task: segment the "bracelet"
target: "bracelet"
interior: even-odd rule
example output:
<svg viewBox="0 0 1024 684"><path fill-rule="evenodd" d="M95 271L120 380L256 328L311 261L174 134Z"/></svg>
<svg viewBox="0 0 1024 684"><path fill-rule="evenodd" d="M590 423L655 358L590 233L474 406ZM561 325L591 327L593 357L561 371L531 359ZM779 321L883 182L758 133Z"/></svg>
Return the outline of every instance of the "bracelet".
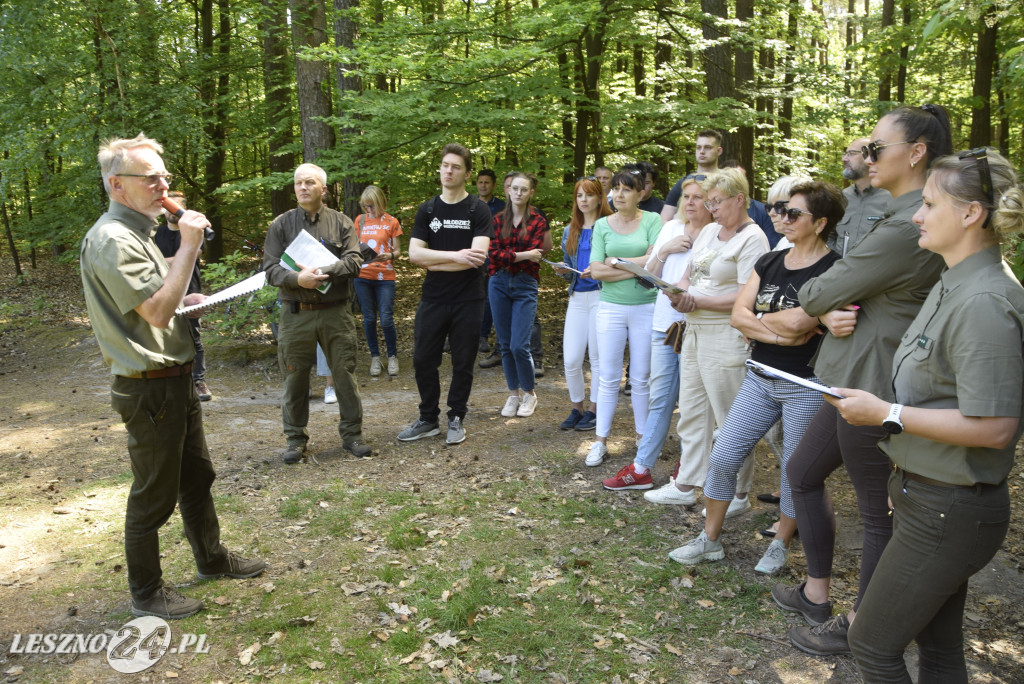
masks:
<svg viewBox="0 0 1024 684"><path fill-rule="evenodd" d="M657 260L661 263L663 264L666 263L666 260L661 259L658 252L655 252L654 255Z"/></svg>

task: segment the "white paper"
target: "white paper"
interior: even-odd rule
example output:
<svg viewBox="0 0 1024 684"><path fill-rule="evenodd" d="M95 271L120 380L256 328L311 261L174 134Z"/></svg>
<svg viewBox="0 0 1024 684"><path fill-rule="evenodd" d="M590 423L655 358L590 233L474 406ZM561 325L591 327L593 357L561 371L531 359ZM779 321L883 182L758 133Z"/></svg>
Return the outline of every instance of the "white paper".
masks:
<svg viewBox="0 0 1024 684"><path fill-rule="evenodd" d="M622 259L617 259L614 263L615 267L628 271L662 290L670 294L681 294L687 292L677 286L664 280L636 264Z"/></svg>
<svg viewBox="0 0 1024 684"><path fill-rule="evenodd" d="M265 272L261 271L208 297L201 303L176 309L176 313L183 314L207 308L217 304L229 301L261 289L266 285L266 277Z"/></svg>
<svg viewBox="0 0 1024 684"><path fill-rule="evenodd" d="M320 268L332 265L337 261L337 257L305 230L303 229L285 250L281 257L280 264L292 271L300 271L298 264L319 269ZM316 289L322 293L326 293L332 285L328 280L322 285Z"/></svg>
<svg viewBox="0 0 1024 684"><path fill-rule="evenodd" d="M748 359L746 365L770 377L783 380L841 399L846 398L834 392L832 392L830 388L802 377L796 376L764 364Z"/></svg>

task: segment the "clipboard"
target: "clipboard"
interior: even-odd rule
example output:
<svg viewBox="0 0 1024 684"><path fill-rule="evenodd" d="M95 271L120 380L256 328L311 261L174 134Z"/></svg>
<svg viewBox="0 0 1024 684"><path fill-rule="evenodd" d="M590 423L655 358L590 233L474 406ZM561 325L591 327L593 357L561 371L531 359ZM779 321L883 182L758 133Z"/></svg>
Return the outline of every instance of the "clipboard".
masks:
<svg viewBox="0 0 1024 684"><path fill-rule="evenodd" d="M567 270L582 276L583 274L582 272L576 269L570 267L564 263L554 262L541 258L541 261L549 265L553 268L557 268Z"/></svg>
<svg viewBox="0 0 1024 684"><path fill-rule="evenodd" d="M847 398L842 395L833 392L830 388L820 384L755 361L749 358L746 362L746 366L751 369L754 373L768 378L784 380L821 393L827 395L840 399Z"/></svg>

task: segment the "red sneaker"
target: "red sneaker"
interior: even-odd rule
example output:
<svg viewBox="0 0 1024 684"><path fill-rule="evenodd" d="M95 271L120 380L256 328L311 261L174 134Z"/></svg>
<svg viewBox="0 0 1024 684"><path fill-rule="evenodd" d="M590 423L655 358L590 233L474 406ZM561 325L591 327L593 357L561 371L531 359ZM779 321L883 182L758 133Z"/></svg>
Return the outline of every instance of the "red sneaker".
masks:
<svg viewBox="0 0 1024 684"><path fill-rule="evenodd" d="M615 477L604 480L603 483L604 488L612 491L627 490L644 490L653 488L653 483L650 468L643 475L637 474L632 463L630 463L619 471Z"/></svg>

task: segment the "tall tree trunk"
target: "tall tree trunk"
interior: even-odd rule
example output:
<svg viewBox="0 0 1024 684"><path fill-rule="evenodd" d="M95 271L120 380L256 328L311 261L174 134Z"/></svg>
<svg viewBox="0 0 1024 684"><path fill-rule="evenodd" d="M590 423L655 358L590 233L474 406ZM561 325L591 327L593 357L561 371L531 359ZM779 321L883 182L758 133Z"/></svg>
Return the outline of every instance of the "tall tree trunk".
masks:
<svg viewBox="0 0 1024 684"><path fill-rule="evenodd" d="M636 43L633 47L633 60L632 69L635 95L639 97L643 97L647 95L646 83L645 79L646 75L644 60L644 53L642 44Z"/></svg>
<svg viewBox="0 0 1024 684"><path fill-rule="evenodd" d="M852 49L856 39L855 32L854 18L856 9L855 0L848 0L845 28L844 93L848 99L852 97L852 83L855 77L853 64ZM844 108L843 123L844 137L850 137L850 121L847 110Z"/></svg>
<svg viewBox="0 0 1024 684"><path fill-rule="evenodd" d="M292 76L288 60L289 54L287 16L287 3L283 0L263 0L264 15L261 26L263 37L263 72L266 103L266 119L268 134L269 172L274 173L283 173L295 169L295 155L289 150L294 142L293 126L294 115L290 91ZM270 189L270 202L273 216L278 216L293 207L295 203L291 181Z"/></svg>
<svg viewBox="0 0 1024 684"><path fill-rule="evenodd" d="M734 98L733 64L732 59L732 48L725 39L727 34L720 28L728 17L728 0L701 0L701 6L704 16L702 22L702 31L704 39L713 43L703 49L707 94L708 101L720 98ZM723 146L727 154L733 154L733 136L724 130ZM721 24L715 20L721 20Z"/></svg>
<svg viewBox="0 0 1024 684"><path fill-rule="evenodd" d="M207 243L206 258L210 261L219 261L224 252L223 220L221 215L219 198L214 195L223 183L226 152L226 108L229 77L228 59L230 52L230 34L231 30L229 0L217 0L217 11L219 16L217 36L213 31L213 0L203 0L201 7L201 50L206 64L200 85L200 96L205 109L203 125L208 147L204 163L204 175L202 187L203 201L203 210L216 236Z"/></svg>
<svg viewBox="0 0 1024 684"><path fill-rule="evenodd" d="M797 60L796 49L799 27L799 13L801 9L800 0L790 0L788 11L787 44L786 50L784 84L779 126L782 142L780 151L784 157L789 154L788 140L792 138L793 102L793 85L795 81L796 62ZM781 170L785 173L789 173L789 165L784 163Z"/></svg>
<svg viewBox="0 0 1024 684"><path fill-rule="evenodd" d="M1009 152L1010 118L1007 110L1005 93L1006 81L1005 76L1002 72L1002 63L997 54L996 61L997 87L997 98L999 118L998 145L998 149L1003 156L1008 156Z"/></svg>
<svg viewBox="0 0 1024 684"><path fill-rule="evenodd" d="M14 240L7 208L6 202L0 202L0 217L3 221L9 249L13 258L15 269L15 273L18 278L19 284L23 275L19 257ZM5 161L9 159L9 150L5 150L3 155ZM0 179L2 179L2 174L0 174Z"/></svg>
<svg viewBox="0 0 1024 684"><path fill-rule="evenodd" d="M754 85L754 73L752 43L750 39L750 23L754 15L754 0L736 0L736 19L744 23L744 40L737 48L735 55L735 67L736 89L739 99L744 102L749 102L749 97ZM754 163L754 129L752 123L740 126L736 135L736 156L743 167L747 170L751 193L757 185L756 170Z"/></svg>
<svg viewBox="0 0 1024 684"><path fill-rule="evenodd" d="M340 108L349 107L352 116L356 122L361 119L356 102L362 91L362 81L358 71L358 65L353 63L339 63L336 68L336 81ZM350 50L355 49L358 27L350 11L359 8L358 0L333 0L337 18L334 25L336 46ZM360 197L367 184L346 174L342 179L343 195L343 202L339 201L339 210L351 217L358 216ZM338 133L338 141L340 145L349 145L359 136L360 130L356 124L343 126Z"/></svg>
<svg viewBox="0 0 1024 684"><path fill-rule="evenodd" d="M892 67L888 49L891 44L891 35L895 12L895 0L883 0L883 8L881 22L881 33L882 39L887 44L883 52L879 77L878 101L883 102L891 102Z"/></svg>
<svg viewBox="0 0 1024 684"><path fill-rule="evenodd" d="M332 110L330 95L330 76L328 64L318 59L308 59L305 55L306 48L316 48L327 42L326 12L323 0L290 0L292 30L296 61L296 80L303 148L303 161L314 163L322 151L332 149L335 141L334 130L323 119L331 116Z"/></svg>
<svg viewBox="0 0 1024 684"><path fill-rule="evenodd" d="M903 0L902 5L902 13L903 27L901 33L900 59L897 74L897 101L901 102L905 102L907 74L909 57L909 42L908 37L912 29L912 13L911 0Z"/></svg>
<svg viewBox="0 0 1024 684"><path fill-rule="evenodd" d="M575 177L572 170L573 156L574 132L572 114L572 102L568 95L573 89L572 75L570 69L567 48L562 48L557 55L559 79L564 94L561 98L561 104L563 108L563 113L561 119L563 158L566 170L563 176L563 184L573 183Z"/></svg>
<svg viewBox="0 0 1024 684"><path fill-rule="evenodd" d="M576 131L573 162L575 175L580 176L585 173L587 156L592 146L598 166L603 164L603 153L600 129L600 107L599 84L601 64L605 48L604 37L606 23L602 22L597 26L587 26L575 46L576 62L575 67L577 83L576 114Z"/></svg>
<svg viewBox="0 0 1024 684"><path fill-rule="evenodd" d="M991 142L992 121L991 98L993 75L996 63L997 26L994 6L990 5L985 15L979 20L974 84L972 93L974 102L972 110L972 118L970 134L970 147L988 146Z"/></svg>

